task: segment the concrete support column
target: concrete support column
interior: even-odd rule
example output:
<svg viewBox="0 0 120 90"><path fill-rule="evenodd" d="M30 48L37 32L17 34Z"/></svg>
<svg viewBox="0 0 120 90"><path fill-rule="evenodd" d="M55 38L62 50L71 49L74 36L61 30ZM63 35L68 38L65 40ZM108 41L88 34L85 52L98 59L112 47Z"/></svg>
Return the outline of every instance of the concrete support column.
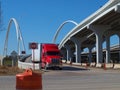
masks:
<svg viewBox="0 0 120 90"><path fill-rule="evenodd" d="M76 63L81 63L81 44L80 40L74 37L73 36L70 40L74 42L75 43L75 47L76 57Z"/></svg>
<svg viewBox="0 0 120 90"><path fill-rule="evenodd" d="M106 25L89 25L87 28L95 32L96 36L96 49L97 59L96 64L101 63L102 63L103 58L102 45L103 39L103 35L105 31L105 30L110 29L110 26Z"/></svg>
<svg viewBox="0 0 120 90"><path fill-rule="evenodd" d="M75 51L71 51L71 58L72 62L76 62L75 58L73 57L75 57L74 52Z"/></svg>
<svg viewBox="0 0 120 90"><path fill-rule="evenodd" d="M98 34L98 36L96 33L96 47L97 55L97 59L96 63L99 64L97 63L102 63L103 58L102 47L102 35Z"/></svg>
<svg viewBox="0 0 120 90"><path fill-rule="evenodd" d="M71 47L70 49L69 45L64 45L65 49L66 47L67 53L67 61L70 60L71 56Z"/></svg>
<svg viewBox="0 0 120 90"><path fill-rule="evenodd" d="M88 56L89 60L89 63L93 62L92 61L92 51L93 47L88 47L89 51L89 58Z"/></svg>
<svg viewBox="0 0 120 90"><path fill-rule="evenodd" d="M76 50L76 63L81 63L81 47L79 43L77 43L75 44Z"/></svg>
<svg viewBox="0 0 120 90"><path fill-rule="evenodd" d="M110 63L110 37L108 36L106 36L106 59L105 63Z"/></svg>
<svg viewBox="0 0 120 90"><path fill-rule="evenodd" d="M61 59L66 60L66 55L67 57L66 52L67 52L66 49L65 50L61 50L61 54L63 55L63 58Z"/></svg>

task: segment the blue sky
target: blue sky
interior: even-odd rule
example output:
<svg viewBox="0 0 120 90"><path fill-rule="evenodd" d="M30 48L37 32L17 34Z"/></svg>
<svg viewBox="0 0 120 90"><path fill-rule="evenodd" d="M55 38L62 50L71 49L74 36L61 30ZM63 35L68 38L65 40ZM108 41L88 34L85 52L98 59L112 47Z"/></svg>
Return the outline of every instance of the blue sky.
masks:
<svg viewBox="0 0 120 90"><path fill-rule="evenodd" d="M25 46L28 54L30 51L27 45L31 42L46 43L51 43L54 35L59 26L65 21L68 20L72 20L78 23L79 23L97 10L107 2L109 0L1 0L2 4L2 9L3 21L5 30L4 31L0 31L0 53L1 55L3 53L3 49L8 23L10 19L10 18L14 18L18 21L23 37L25 44ZM16 50L17 52L17 45L16 32L14 24L12 24L11 27L9 35L8 50L10 53L12 50ZM58 44L61 40L75 25L69 23L65 25L60 32L57 39L57 42Z"/></svg>

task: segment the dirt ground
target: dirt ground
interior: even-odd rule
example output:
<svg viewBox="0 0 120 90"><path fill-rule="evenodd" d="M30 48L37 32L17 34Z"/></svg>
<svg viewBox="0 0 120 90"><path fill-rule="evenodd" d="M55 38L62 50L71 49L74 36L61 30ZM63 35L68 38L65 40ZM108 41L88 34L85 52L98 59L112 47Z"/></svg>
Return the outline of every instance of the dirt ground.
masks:
<svg viewBox="0 0 120 90"><path fill-rule="evenodd" d="M0 66L0 76L3 76L14 75L25 72L25 70L24 69L20 69L17 67L12 67L4 66ZM33 72L38 73L44 73L44 71L40 70L35 70L33 71L32 69Z"/></svg>
<svg viewBox="0 0 120 90"><path fill-rule="evenodd" d="M20 73L24 71L25 70L20 69L17 67L12 67L4 66L0 66L0 75L17 75L15 74Z"/></svg>

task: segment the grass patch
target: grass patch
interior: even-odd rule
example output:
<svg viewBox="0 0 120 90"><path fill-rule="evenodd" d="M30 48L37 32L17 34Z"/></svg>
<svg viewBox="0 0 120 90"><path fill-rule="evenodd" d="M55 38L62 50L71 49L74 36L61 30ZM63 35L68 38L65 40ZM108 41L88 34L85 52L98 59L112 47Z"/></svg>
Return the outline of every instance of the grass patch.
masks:
<svg viewBox="0 0 120 90"><path fill-rule="evenodd" d="M0 66L0 75L15 75L24 71L25 70L19 69L19 68L15 66L15 67L2 66Z"/></svg>

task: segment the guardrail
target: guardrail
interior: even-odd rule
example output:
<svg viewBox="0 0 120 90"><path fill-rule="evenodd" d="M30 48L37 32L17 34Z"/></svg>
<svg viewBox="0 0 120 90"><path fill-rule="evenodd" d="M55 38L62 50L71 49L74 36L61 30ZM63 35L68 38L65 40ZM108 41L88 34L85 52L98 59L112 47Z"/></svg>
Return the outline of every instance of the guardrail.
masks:
<svg viewBox="0 0 120 90"><path fill-rule="evenodd" d="M29 63L18 61L18 67L21 69L25 69L32 68L30 69L40 70L40 66L41 67L39 63L36 64L35 62L33 66L33 63Z"/></svg>

